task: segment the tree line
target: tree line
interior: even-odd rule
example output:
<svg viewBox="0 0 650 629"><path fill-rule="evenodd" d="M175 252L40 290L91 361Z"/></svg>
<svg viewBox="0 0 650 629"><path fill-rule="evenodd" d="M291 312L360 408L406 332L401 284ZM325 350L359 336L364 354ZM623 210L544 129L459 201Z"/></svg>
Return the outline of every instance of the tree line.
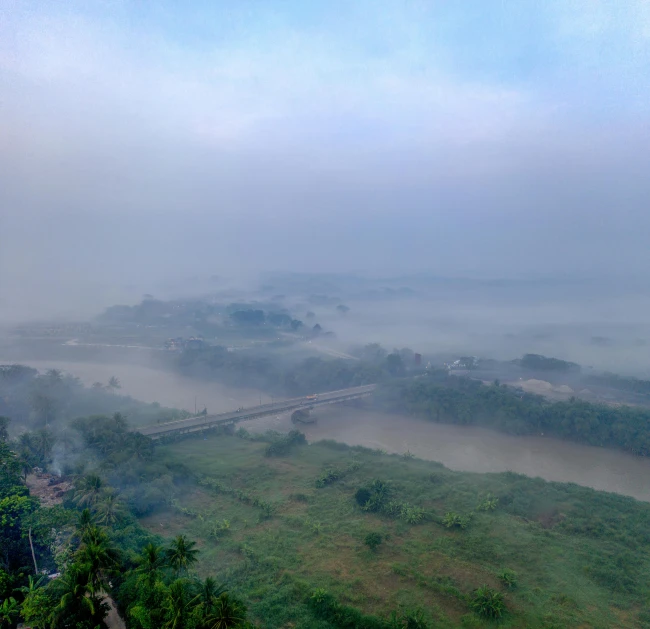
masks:
<svg viewBox="0 0 650 629"><path fill-rule="evenodd" d="M523 392L495 381L493 385L486 385L477 380L449 375L441 371L423 379L387 382L376 395L376 404L393 411L410 413L440 422L485 426L513 434L545 434L598 446L617 447L638 455L650 456L650 408L596 404L573 398L567 401L552 402L541 396Z"/></svg>
<svg viewBox="0 0 650 629"><path fill-rule="evenodd" d="M196 543L179 534L166 545L141 529L128 508L127 499L93 469L75 476L75 484L62 506L41 507L38 499L31 495L25 483L25 470L30 464L20 454L20 443L8 440L7 419L0 424L0 628L13 628L22 620L35 629L101 629L112 606L116 606L133 629L219 629L252 627L244 603L211 577L201 580L192 572L199 556ZM110 418L89 418L76 423L84 445L101 454L103 472L119 467L143 472L142 462L151 459L153 448L148 438L128 432L123 416Z"/></svg>
<svg viewBox="0 0 650 629"><path fill-rule="evenodd" d="M171 420L183 417L183 413L172 409L162 409L158 404L147 404L119 394L121 384L118 378L113 376L105 383L96 382L90 387L85 387L79 379L58 369L50 369L42 373L33 368L18 364L0 365L0 416L11 417L15 423L29 428L48 429L70 418L84 416L94 413L111 413L118 412L127 413L133 418L149 419L155 417Z"/></svg>
<svg viewBox="0 0 650 629"><path fill-rule="evenodd" d="M365 352L361 352L359 360L308 358L294 364L283 363L279 358L263 353L241 352L229 352L226 347L215 346L186 350L174 358L174 368L185 375L219 380L233 385L255 387L282 395L302 395L376 383L390 378L407 376L412 368L412 352L408 350L388 352L376 345L370 345Z"/></svg>

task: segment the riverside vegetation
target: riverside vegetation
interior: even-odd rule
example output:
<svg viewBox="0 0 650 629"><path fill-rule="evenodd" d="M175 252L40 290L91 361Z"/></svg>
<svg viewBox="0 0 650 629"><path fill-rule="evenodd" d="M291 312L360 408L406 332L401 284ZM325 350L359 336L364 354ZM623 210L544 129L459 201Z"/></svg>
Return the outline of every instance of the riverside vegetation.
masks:
<svg viewBox="0 0 650 629"><path fill-rule="evenodd" d="M436 463L330 442L307 445L301 433L256 435L226 429L156 444L131 430L120 412L58 422L11 440L8 420L0 422L0 627L14 627L21 618L39 629L94 629L103 625L111 597L129 628L299 627L325 629L329 627L406 628L499 626L506 627L650 627L648 603L650 568L650 505L625 497L513 474L474 474L453 472ZM24 482L33 467L52 468L56 464L75 484L59 506L41 507ZM379 395L380 404L402 404L443 385L431 379L394 381ZM513 403L513 391L492 385L474 388L474 393ZM33 571L34 559L41 571L62 573L50 581ZM410 399L403 393L415 390L421 395Z"/></svg>
<svg viewBox="0 0 650 629"><path fill-rule="evenodd" d="M22 615L35 627L90 629L101 625L109 592L130 627L247 627L251 622L261 627L351 628L448 627L630 627L650 626L647 604L650 569L650 506L629 498L509 473L480 475L453 472L436 463L330 442L305 445L300 436L217 432L156 445L128 431L123 416L76 420L74 427L79 439L66 471L76 477L75 486L60 507L39 507L22 482L18 457L12 453L12 442L3 441L2 516L3 528L2 623L11 628ZM30 526L39 566L64 573L47 584L33 576L27 536Z"/></svg>

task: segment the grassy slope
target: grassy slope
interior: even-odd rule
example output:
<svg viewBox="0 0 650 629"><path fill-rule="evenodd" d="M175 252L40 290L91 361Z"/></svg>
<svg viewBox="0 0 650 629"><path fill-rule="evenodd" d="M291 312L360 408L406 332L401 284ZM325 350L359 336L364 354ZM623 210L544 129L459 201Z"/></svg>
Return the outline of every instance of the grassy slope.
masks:
<svg viewBox="0 0 650 629"><path fill-rule="evenodd" d="M451 472L439 464L328 443L295 447L289 457L265 458L265 444L228 436L212 436L205 440L193 439L161 447L157 455L182 462L198 473L277 505L272 518L260 518L260 509L228 495L192 483L178 492L177 507L142 520L154 532L169 535L182 531L201 541L200 574L218 574L249 602L251 611L264 627L329 627L315 619L305 602L315 587L323 587L342 602L383 617L401 605L423 608L438 627L487 626L471 614L463 595L486 583L505 592L509 612L501 627L644 627L644 609L650 565L650 505L572 485L556 484L508 473L483 475ZM414 526L382 515L363 513L354 500L355 489L376 478L390 482L395 499L427 508L428 521ZM362 466L325 488L316 488L315 479L329 466L343 468L357 460ZM475 514L467 530L448 531L438 521L448 510ZM519 587L507 592L496 576L505 568L518 572ZM501 498L496 512L475 513L476 506L489 492ZM372 530L388 537L374 553L366 548L362 539ZM231 527L221 532L215 530L225 518Z"/></svg>

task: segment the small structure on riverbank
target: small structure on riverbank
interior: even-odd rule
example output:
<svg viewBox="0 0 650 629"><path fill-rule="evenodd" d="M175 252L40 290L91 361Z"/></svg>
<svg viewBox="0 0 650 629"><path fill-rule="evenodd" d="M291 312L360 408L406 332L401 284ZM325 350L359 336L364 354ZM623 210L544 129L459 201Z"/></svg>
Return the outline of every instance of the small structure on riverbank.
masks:
<svg viewBox="0 0 650 629"><path fill-rule="evenodd" d="M312 407L308 407L306 408L298 409L292 413L291 418L292 423L297 424L313 424L317 422L317 419L311 416Z"/></svg>

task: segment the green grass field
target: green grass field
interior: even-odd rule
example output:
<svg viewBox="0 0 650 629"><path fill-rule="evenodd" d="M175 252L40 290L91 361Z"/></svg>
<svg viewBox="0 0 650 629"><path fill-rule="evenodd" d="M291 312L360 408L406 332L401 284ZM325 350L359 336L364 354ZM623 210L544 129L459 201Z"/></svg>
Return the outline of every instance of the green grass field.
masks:
<svg viewBox="0 0 650 629"><path fill-rule="evenodd" d="M503 627L650 627L650 613L647 609L650 568L650 505L624 497L513 474L474 474L453 472L435 463L327 442L293 446L287 456L265 457L266 443L236 436L216 435L160 446L157 456L188 466L197 478L178 488L172 505L141 520L145 528L167 537L182 531L200 542L199 574L216 574L247 602L252 615L262 627L320 628L342 626L317 618L309 601L315 589L322 588L342 604L384 619L393 611L421 609L432 627L479 627L497 625L475 614L469 606L475 589L485 584L503 593L507 610L498 624ZM377 479L387 482L391 501L411 505L402 509L402 517L364 511L355 500L356 491ZM467 528L446 528L442 522L448 512L470 517ZM363 542L371 531L382 535L382 543L373 551ZM509 588L499 576L505 571L516 572L516 585ZM410 524L403 514L421 511L425 514L420 523ZM499 498L494 511L476 509L490 497Z"/></svg>

